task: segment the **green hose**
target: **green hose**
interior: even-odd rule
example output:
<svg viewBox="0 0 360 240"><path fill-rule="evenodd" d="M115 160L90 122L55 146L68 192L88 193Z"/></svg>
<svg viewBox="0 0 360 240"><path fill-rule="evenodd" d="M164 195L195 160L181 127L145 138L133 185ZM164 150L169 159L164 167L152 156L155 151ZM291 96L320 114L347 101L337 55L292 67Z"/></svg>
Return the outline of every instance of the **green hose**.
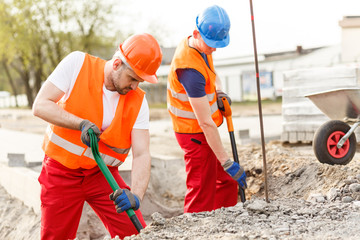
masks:
<svg viewBox="0 0 360 240"><path fill-rule="evenodd" d="M93 156L101 171L105 177L107 181L111 187L113 191L115 191L120 188L106 165L100 155L98 147L98 143L97 138L95 134L92 129L88 129L88 133L90 137L90 144ZM143 228L133 209L129 209L125 211L134 225L138 232Z"/></svg>

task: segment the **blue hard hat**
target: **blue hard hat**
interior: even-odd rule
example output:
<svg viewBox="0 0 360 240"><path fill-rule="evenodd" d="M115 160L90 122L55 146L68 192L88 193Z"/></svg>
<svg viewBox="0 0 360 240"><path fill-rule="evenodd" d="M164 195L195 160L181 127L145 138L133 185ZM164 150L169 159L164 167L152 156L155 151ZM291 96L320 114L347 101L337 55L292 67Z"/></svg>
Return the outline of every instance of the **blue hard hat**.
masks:
<svg viewBox="0 0 360 240"><path fill-rule="evenodd" d="M229 34L230 26L230 20L225 10L217 5L215 5L207 8L197 16L196 21L196 26L199 31L201 36L205 42L209 47L216 48L220 48L225 47L229 44L230 38Z"/></svg>

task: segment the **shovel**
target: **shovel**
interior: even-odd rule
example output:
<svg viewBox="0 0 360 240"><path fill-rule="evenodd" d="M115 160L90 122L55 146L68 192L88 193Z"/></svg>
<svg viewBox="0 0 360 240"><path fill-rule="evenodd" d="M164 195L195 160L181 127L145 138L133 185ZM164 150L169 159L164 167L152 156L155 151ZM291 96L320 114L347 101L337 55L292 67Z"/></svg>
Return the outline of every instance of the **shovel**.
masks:
<svg viewBox="0 0 360 240"><path fill-rule="evenodd" d="M237 163L239 163L238 155L237 150L234 134L234 131L232 119L232 113L229 102L228 101L226 97L223 97L221 98L224 108L223 112L221 109L221 111L222 115L226 118L227 126L230 137L232 150L234 161ZM242 203L246 201L245 192L245 191L243 187L239 185L239 191L238 193L240 197Z"/></svg>
<svg viewBox="0 0 360 240"><path fill-rule="evenodd" d="M88 129L88 133L90 137L90 144L93 156L94 156L95 160L104 176L111 187L113 191L114 191L120 188L111 173L101 157L98 149L97 138L92 129ZM127 209L126 212L138 232L143 228L133 209Z"/></svg>

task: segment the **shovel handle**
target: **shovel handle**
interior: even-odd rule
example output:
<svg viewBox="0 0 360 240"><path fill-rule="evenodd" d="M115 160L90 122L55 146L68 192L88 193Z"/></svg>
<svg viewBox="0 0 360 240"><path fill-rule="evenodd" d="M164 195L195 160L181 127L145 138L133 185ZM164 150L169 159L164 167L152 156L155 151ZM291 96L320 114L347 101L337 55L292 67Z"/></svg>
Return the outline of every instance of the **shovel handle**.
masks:
<svg viewBox="0 0 360 240"><path fill-rule="evenodd" d="M92 152L93 155L96 162L107 181L111 187L113 191L115 191L120 188L119 186L112 175L110 171L104 162L100 155L98 148L97 138L92 129L88 129L88 133L90 137L90 144ZM128 216L139 233L143 228L133 209L127 209L126 212Z"/></svg>
<svg viewBox="0 0 360 240"><path fill-rule="evenodd" d="M234 136L234 132L232 131L230 132L229 130L230 139L231 141L232 151L234 159L235 162L239 163L237 149L235 140ZM238 193L240 197L242 203L246 201L245 192L245 191L243 187L239 185L239 191ZM231 121L231 116L230 119ZM228 122L228 119L227 120Z"/></svg>
<svg viewBox="0 0 360 240"><path fill-rule="evenodd" d="M222 114L226 119L228 130L229 132L233 132L234 130L231 115L232 117L232 111L229 103L226 97L222 97L221 99L223 104L223 108L224 109L220 110Z"/></svg>
<svg viewBox="0 0 360 240"><path fill-rule="evenodd" d="M225 117L227 124L228 130L230 137L231 144L234 161L239 164L239 161L237 149L234 135L234 131L232 119L232 113L230 105L226 97L222 97L222 101L224 108L221 112L224 117ZM238 193L240 197L242 203L246 201L245 192L244 188L239 185L239 191Z"/></svg>

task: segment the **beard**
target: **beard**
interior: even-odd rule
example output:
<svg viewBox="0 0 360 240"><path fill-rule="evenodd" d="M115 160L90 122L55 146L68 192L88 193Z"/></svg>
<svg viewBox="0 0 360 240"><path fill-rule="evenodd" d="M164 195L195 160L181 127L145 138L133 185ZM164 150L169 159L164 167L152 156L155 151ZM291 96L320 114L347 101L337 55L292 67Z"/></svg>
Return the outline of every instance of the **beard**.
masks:
<svg viewBox="0 0 360 240"><path fill-rule="evenodd" d="M127 88L116 88L116 91L121 95L126 95L129 91L133 90L129 87L125 87Z"/></svg>
<svg viewBox="0 0 360 240"><path fill-rule="evenodd" d="M124 87L120 87L118 83L119 81L120 80L116 81L114 80L117 79L121 79L122 73L122 72L117 73L113 72L111 79L111 81L115 89L114 90L118 92L121 95L125 95L130 91L132 90L131 86Z"/></svg>

